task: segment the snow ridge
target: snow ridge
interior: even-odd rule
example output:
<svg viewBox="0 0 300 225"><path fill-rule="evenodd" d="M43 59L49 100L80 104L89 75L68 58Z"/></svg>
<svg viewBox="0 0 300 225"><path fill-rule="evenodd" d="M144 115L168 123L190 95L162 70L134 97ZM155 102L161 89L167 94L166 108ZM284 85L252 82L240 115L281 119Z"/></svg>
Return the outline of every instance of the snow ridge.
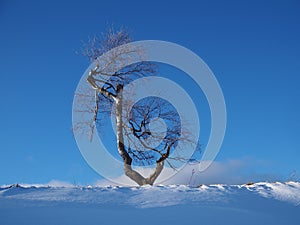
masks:
<svg viewBox="0 0 300 225"><path fill-rule="evenodd" d="M166 207L186 204L195 205L214 205L212 204L225 205L230 203L236 203L240 204L244 202L248 204L252 201L262 201L262 199L273 201L281 201L299 207L300 205L300 183L296 182L274 183L261 182L241 185L224 185L220 184L212 185L201 185L198 187L192 187L184 185L180 185L131 187L109 186L105 187L94 187L90 186L84 187L71 186L63 187L57 187L38 185L39 186L21 185L0 186L0 202L15 202L20 201L24 204L43 204L73 203L101 206L119 207L126 206L138 208Z"/></svg>

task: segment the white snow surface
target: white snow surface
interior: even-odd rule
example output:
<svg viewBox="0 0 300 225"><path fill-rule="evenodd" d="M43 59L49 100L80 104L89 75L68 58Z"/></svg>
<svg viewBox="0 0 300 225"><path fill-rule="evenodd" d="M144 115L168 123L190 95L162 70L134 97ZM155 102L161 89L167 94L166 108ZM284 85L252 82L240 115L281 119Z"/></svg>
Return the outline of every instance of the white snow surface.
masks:
<svg viewBox="0 0 300 225"><path fill-rule="evenodd" d="M129 187L112 186L102 187L81 187L69 185L64 186L26 185L9 185L0 187L0 225L37 224L137 224L199 224L203 223L210 224L277 224L300 225L300 183L296 182L274 183L261 182L252 184L236 185L202 185L198 187L191 187L183 185Z"/></svg>

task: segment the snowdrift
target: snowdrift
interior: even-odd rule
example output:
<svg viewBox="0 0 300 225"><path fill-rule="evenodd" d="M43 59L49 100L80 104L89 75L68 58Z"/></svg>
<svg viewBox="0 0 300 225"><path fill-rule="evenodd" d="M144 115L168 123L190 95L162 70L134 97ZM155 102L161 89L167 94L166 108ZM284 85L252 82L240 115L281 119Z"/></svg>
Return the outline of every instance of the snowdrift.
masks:
<svg viewBox="0 0 300 225"><path fill-rule="evenodd" d="M300 225L300 182L274 183L262 182L242 185L202 185L198 187L191 187L183 185L128 187L111 186L105 187L80 187L74 186L62 187L19 185L1 186L0 191L0 225L37 224L131 224L205 224L275 224Z"/></svg>

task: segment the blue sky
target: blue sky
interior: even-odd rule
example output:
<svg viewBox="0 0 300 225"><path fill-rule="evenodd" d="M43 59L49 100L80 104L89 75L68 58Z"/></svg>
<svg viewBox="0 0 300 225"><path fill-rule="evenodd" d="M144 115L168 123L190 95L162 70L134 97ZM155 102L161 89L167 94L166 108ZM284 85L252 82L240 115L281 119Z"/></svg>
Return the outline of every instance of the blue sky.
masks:
<svg viewBox="0 0 300 225"><path fill-rule="evenodd" d="M85 184L92 183L101 178L86 164L77 147L71 131L72 122L71 117L73 95L78 81L89 64L87 60L75 53L89 37L104 31L108 24L128 27L132 32L135 40L153 39L171 41L187 47L199 55L212 69L222 88L226 102L228 116L226 136L217 160L221 162L228 160L237 159L248 163L247 172L266 179L271 175L285 180L293 170L300 174L300 138L300 102L299 76L300 68L300 5L298 1L284 1L84 1L80 2L66 1L0 1L0 86L0 123L2 128L0 132L0 184L20 182L35 183L44 183L54 179Z"/></svg>

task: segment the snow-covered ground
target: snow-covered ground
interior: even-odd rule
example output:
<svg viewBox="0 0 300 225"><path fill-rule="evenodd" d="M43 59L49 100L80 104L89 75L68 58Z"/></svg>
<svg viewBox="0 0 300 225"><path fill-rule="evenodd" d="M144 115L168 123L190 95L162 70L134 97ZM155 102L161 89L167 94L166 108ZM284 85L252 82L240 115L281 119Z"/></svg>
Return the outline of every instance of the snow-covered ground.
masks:
<svg viewBox="0 0 300 225"><path fill-rule="evenodd" d="M131 187L118 187L114 186L102 187L80 187L70 186L66 187L40 186L1 186L0 191L0 225L37 224L73 224L143 224L165 224L231 224L275 224L300 225L300 182L274 183L262 182L248 185L204 185L197 187L190 187L182 185Z"/></svg>

